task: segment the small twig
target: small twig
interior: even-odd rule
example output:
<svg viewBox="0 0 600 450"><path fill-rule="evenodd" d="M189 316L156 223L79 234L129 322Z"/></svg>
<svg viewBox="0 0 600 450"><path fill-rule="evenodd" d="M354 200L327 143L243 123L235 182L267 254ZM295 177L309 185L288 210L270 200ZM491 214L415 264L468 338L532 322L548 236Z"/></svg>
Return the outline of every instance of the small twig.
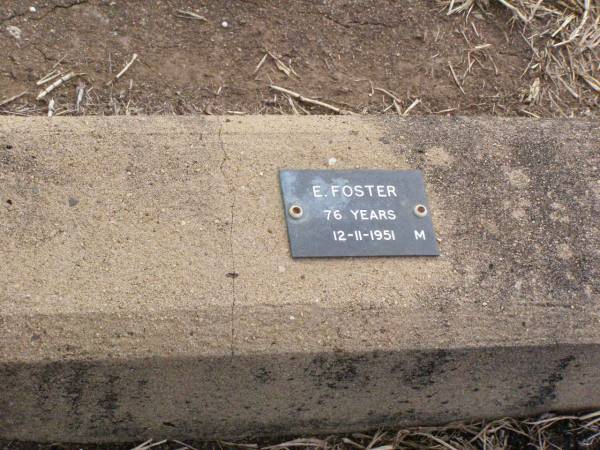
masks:
<svg viewBox="0 0 600 450"><path fill-rule="evenodd" d="M540 116L523 108L518 111L521 112L531 117L539 119L540 117Z"/></svg>
<svg viewBox="0 0 600 450"><path fill-rule="evenodd" d="M573 14L569 14L563 21L559 27L551 34L551 37L556 37L570 22L576 18L577 17Z"/></svg>
<svg viewBox="0 0 600 450"><path fill-rule="evenodd" d="M599 92L600 92L600 81L587 74L580 74L581 76L584 80L594 91Z"/></svg>
<svg viewBox="0 0 600 450"><path fill-rule="evenodd" d="M65 59L69 52L67 52L53 65L51 70L57 69L55 68Z"/></svg>
<svg viewBox="0 0 600 450"><path fill-rule="evenodd" d="M450 61L448 61L448 65L450 69L452 75L455 82L459 88L463 95L467 95L466 94L461 84L458 79L458 78Z"/></svg>
<svg viewBox="0 0 600 450"><path fill-rule="evenodd" d="M253 73L254 74L256 74L260 69L266 60L269 55L269 53L268 52L264 54L264 55L260 61L257 65Z"/></svg>
<svg viewBox="0 0 600 450"><path fill-rule="evenodd" d="M308 438L304 439L300 438L294 440L271 446L263 447L262 446L262 450L276 450L288 448L293 447L308 447L327 448L327 442L319 439L313 438Z"/></svg>
<svg viewBox="0 0 600 450"><path fill-rule="evenodd" d="M80 105L83 99L85 92L85 84L80 82L76 90L77 95L75 109L78 114L80 110Z"/></svg>
<svg viewBox="0 0 600 450"><path fill-rule="evenodd" d="M190 11L180 10L175 11L177 12L176 16L182 18L195 20L208 21L205 17Z"/></svg>
<svg viewBox="0 0 600 450"><path fill-rule="evenodd" d="M373 90L381 92L385 94L394 100L399 103L402 103L400 99L394 94L386 89L375 87Z"/></svg>
<svg viewBox="0 0 600 450"><path fill-rule="evenodd" d="M106 83L106 87L107 86L113 83L119 79L131 66L136 60L138 58L138 54L134 53L131 60L127 63L124 67L113 79Z"/></svg>
<svg viewBox="0 0 600 450"><path fill-rule="evenodd" d="M28 91L26 90L21 93L6 99L2 100L0 100L0 107L5 105L21 97L27 93Z"/></svg>
<svg viewBox="0 0 600 450"><path fill-rule="evenodd" d="M54 108L55 102L53 98L49 100L48 107L47 115L48 117L52 117L54 114Z"/></svg>
<svg viewBox="0 0 600 450"><path fill-rule="evenodd" d="M395 109L395 106L398 106L396 102L394 100L393 103L392 103L385 108L383 109L382 113L385 113L394 107ZM398 112L397 109L396 111Z"/></svg>
<svg viewBox="0 0 600 450"><path fill-rule="evenodd" d="M199 450L194 447L188 444L178 440L172 439L171 441L176 443L180 445L183 445L186 449L193 450Z"/></svg>
<svg viewBox="0 0 600 450"><path fill-rule="evenodd" d="M589 16L590 0L584 0L584 12L581 20L578 25L571 33L567 39L553 45L553 47L559 47L568 43L572 42L579 34L585 23L586 23Z"/></svg>
<svg viewBox="0 0 600 450"><path fill-rule="evenodd" d="M523 14L518 8L512 5L505 0L497 0L501 3L506 7L514 12L522 21L526 23L528 22L528 18L525 16Z"/></svg>
<svg viewBox="0 0 600 450"><path fill-rule="evenodd" d="M357 443L348 438L344 437L343 439L342 437L342 442L353 447L357 448L361 450L364 450L365 448L364 446Z"/></svg>
<svg viewBox="0 0 600 450"><path fill-rule="evenodd" d="M311 112L309 111L305 108L299 103L298 103L297 107L306 115L311 115Z"/></svg>
<svg viewBox="0 0 600 450"><path fill-rule="evenodd" d="M65 109L61 111L54 114L54 117L70 114L77 112L73 109L69 109L65 108Z"/></svg>
<svg viewBox="0 0 600 450"><path fill-rule="evenodd" d="M338 114L347 114L348 112L343 110L339 108L323 102L313 99L305 97L295 92L285 88L274 85L270 85L269 87L274 90L281 93L286 94L295 99L301 102L323 107L332 111Z"/></svg>
<svg viewBox="0 0 600 450"><path fill-rule="evenodd" d="M299 115L299 113L294 103L293 99L289 96L287 96L288 101L291 107L293 112L295 115Z"/></svg>
<svg viewBox="0 0 600 450"><path fill-rule="evenodd" d="M137 446L131 449L132 450L140 450L144 448L146 448L144 447L152 442L152 439L148 439L150 440L145 441Z"/></svg>
<svg viewBox="0 0 600 450"><path fill-rule="evenodd" d="M152 440L147 441L142 444L141 444L133 449L131 450L148 450L154 447L156 447L164 444L168 441L165 439L160 441L152 443Z"/></svg>
<svg viewBox="0 0 600 450"><path fill-rule="evenodd" d="M433 114L441 114L450 112L458 110L458 108L454 107L456 108L448 108L443 110L435 111L434 110Z"/></svg>
<svg viewBox="0 0 600 450"><path fill-rule="evenodd" d="M290 74L294 74L296 77L300 78L293 68L292 69L291 65L286 65L282 60L269 50L265 48L265 50L269 56L273 59L277 68L284 73L285 73L289 78Z"/></svg>
<svg viewBox="0 0 600 450"><path fill-rule="evenodd" d="M410 111L419 104L421 103L421 100L419 99L414 100L411 105L406 109L402 115L405 116L407 116Z"/></svg>
<svg viewBox="0 0 600 450"><path fill-rule="evenodd" d="M54 70L53 70L39 80L36 83L37 86L40 86L47 83L47 82L51 81L56 78L61 76L61 72Z"/></svg>
<svg viewBox="0 0 600 450"><path fill-rule="evenodd" d="M429 433L424 433L418 432L413 434L417 435L422 436L434 441L450 450L458 450L453 446L444 441Z"/></svg>
<svg viewBox="0 0 600 450"><path fill-rule="evenodd" d="M83 75L82 73L78 74L72 71L71 71L48 86L47 88L40 92L36 98L38 101L44 98L48 94L58 87L69 80L77 76Z"/></svg>
<svg viewBox="0 0 600 450"><path fill-rule="evenodd" d="M494 70L496 77L499 73L499 70L495 62L490 53L486 51L485 53L484 51L484 55L486 55L491 62L494 68Z"/></svg>
<svg viewBox="0 0 600 450"><path fill-rule="evenodd" d="M234 447L250 449L257 449L259 445L255 444L244 444L232 442L224 441L218 441L222 444L228 447Z"/></svg>
<svg viewBox="0 0 600 450"><path fill-rule="evenodd" d="M579 96L575 90L570 86L569 86L567 82L563 80L561 76L557 75L556 78L562 83L565 88L575 99L579 99Z"/></svg>

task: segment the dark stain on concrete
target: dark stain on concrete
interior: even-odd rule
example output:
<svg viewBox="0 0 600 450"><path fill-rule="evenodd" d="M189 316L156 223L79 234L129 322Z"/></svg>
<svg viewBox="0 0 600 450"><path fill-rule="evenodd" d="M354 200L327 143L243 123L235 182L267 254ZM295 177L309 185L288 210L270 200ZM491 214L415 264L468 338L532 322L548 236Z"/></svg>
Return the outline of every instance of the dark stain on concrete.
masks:
<svg viewBox="0 0 600 450"><path fill-rule="evenodd" d="M413 357L404 361L398 362L391 367L391 374L400 374L404 384L410 386L411 389L418 391L435 384L437 376L442 375L445 371L445 366L452 361L451 353L442 349L431 352L424 352L412 355Z"/></svg>
<svg viewBox="0 0 600 450"><path fill-rule="evenodd" d="M493 410L513 414L522 414L548 406L560 382L571 382L565 378L575 354L598 355L598 346L554 346L545 347L461 349L423 353L414 351L349 354L344 353L237 356L233 373L230 356L203 360L172 358L103 362L83 362L65 361L46 364L2 364L0 368L4 391L0 399L0 438L17 432L18 423L34 410L28 421L52 417L52 430L69 430L74 439L122 439L133 436L139 439L151 433L159 433L166 438L171 436L236 437L250 430L252 434L275 436L319 430L362 429L413 424L433 424L461 418L478 418L473 411L485 417L487 404L494 404ZM597 371L592 370L586 376L587 367L595 367L596 359L577 360L583 367L578 373L579 381L597 381ZM475 383L479 389L476 396L463 395L461 388ZM35 406L14 401L28 396L35 398ZM530 399L515 385L535 390ZM514 380L506 385L493 381ZM287 382L292 372L296 381ZM544 359L535 357L544 352Z"/></svg>
<svg viewBox="0 0 600 450"><path fill-rule="evenodd" d="M264 384L268 383L273 380L272 372L264 367L260 367L255 374L255 379L260 383Z"/></svg>
<svg viewBox="0 0 600 450"><path fill-rule="evenodd" d="M529 397L526 403L528 407L535 408L545 405L556 399L556 392L558 384L564 379L565 372L573 361L574 361L576 356L570 355L563 358L561 358L556 366L541 382L536 388L535 393Z"/></svg>
<svg viewBox="0 0 600 450"><path fill-rule="evenodd" d="M457 118L441 121L434 118L416 118L405 121L391 120L387 123L388 141L402 143L393 149L412 166L424 171L427 189L438 202L438 209L434 211L434 225L442 238L442 254L451 260L455 271L465 275L474 269L478 276L471 281L459 276L460 284L440 286L434 293L428 292L426 298L433 299L451 321L453 298L468 298L475 304L485 303L492 313L498 313L514 299L521 303L530 301L533 308L571 308L588 304L600 294L600 270L596 250L600 245L600 203L590 181L600 179L600 155L597 150L600 128L594 123L567 124L557 121L497 121ZM478 245L460 245L461 241L477 239ZM562 327L558 324L552 328L559 336ZM454 245L444 246L445 241Z"/></svg>
<svg viewBox="0 0 600 450"><path fill-rule="evenodd" d="M362 384L366 381L366 377L359 373L359 368L365 360L365 356L351 356L334 354L330 356L319 355L313 358L310 364L304 371L310 378L316 386L326 386L332 389L346 389L352 385Z"/></svg>

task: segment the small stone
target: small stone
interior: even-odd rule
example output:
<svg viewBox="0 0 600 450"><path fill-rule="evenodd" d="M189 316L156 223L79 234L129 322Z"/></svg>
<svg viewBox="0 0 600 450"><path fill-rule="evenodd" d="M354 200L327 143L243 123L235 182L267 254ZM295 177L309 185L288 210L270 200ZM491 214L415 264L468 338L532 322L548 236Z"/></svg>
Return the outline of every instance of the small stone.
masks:
<svg viewBox="0 0 600 450"><path fill-rule="evenodd" d="M7 26L6 29L11 36L13 36L15 39L20 40L21 38L22 33L20 28L10 25L12 26Z"/></svg>
<svg viewBox="0 0 600 450"><path fill-rule="evenodd" d="M223 21L222 20L221 25L223 28L227 28L229 27L229 23L227 21Z"/></svg>
<svg viewBox="0 0 600 450"><path fill-rule="evenodd" d="M330 159L329 157L328 164L330 166L332 166L336 164L337 160L335 157L331 157Z"/></svg>
<svg viewBox="0 0 600 450"><path fill-rule="evenodd" d="M286 270L284 266L278 266L278 272L280 273L284 273L285 271Z"/></svg>
<svg viewBox="0 0 600 450"><path fill-rule="evenodd" d="M69 197L68 201L68 205L71 207L72 207L76 206L79 202L79 200L77 198L73 197Z"/></svg>
<svg viewBox="0 0 600 450"><path fill-rule="evenodd" d="M36 12L36 8L34 6L30 6L29 9L30 12L34 13Z"/></svg>

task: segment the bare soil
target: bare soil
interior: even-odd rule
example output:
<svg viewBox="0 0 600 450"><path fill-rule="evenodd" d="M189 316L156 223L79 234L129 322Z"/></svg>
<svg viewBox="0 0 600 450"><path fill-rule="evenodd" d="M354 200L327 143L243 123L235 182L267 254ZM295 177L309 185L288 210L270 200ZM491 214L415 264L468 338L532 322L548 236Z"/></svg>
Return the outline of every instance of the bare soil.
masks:
<svg viewBox="0 0 600 450"><path fill-rule="evenodd" d="M409 114L478 114L554 116L558 112L544 106L527 104L525 98L535 77L527 68L533 54L507 9L492 5L485 11L476 9L469 15L446 15L446 10L433 0L311 1L228 0L219 2L182 0L129 1L119 0L0 0L0 102L27 90L25 95L0 107L0 114L47 114L49 99L54 99L55 114L144 114L329 113L327 109L291 101L268 87L271 83L357 113L403 112L417 99ZM38 102L35 98L44 87L35 83L54 68L86 74L64 83ZM591 115L590 106L567 95L562 100L562 110L574 115ZM298 75L278 69L274 58L269 55L257 72L256 68L268 49ZM110 82L136 52L140 56L118 81ZM75 107L77 85L86 89L78 112ZM184 17L177 11L190 11L207 20ZM395 108L392 97L375 88L387 89L399 99ZM15 26L21 35L15 38Z"/></svg>

